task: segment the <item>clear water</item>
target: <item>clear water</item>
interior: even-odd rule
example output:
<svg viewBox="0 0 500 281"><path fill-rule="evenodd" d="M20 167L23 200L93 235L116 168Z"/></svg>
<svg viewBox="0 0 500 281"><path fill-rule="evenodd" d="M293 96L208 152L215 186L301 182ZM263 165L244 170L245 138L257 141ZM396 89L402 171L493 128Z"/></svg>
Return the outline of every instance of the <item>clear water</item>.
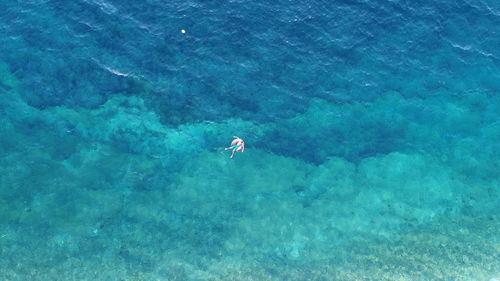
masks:
<svg viewBox="0 0 500 281"><path fill-rule="evenodd" d="M0 252L0 280L463 280L487 280L500 277L500 3L492 0L464 1L281 1L226 1L8 0L0 2ZM245 139L247 149L230 160L227 147L235 134Z"/></svg>

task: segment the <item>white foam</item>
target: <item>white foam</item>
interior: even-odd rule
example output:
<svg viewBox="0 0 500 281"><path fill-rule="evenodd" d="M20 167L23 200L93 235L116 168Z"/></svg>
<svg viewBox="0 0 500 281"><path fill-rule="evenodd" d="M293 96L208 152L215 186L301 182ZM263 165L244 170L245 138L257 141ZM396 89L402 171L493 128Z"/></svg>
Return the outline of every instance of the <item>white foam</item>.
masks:
<svg viewBox="0 0 500 281"><path fill-rule="evenodd" d="M134 74L130 73L126 73L118 70L114 68L108 66L104 64L97 60L98 59L93 58L92 60L98 65L109 72L115 75L123 77L136 77Z"/></svg>
<svg viewBox="0 0 500 281"><path fill-rule="evenodd" d="M104 65L102 67L106 69L108 71L118 76L128 77L131 75L129 74L120 72L120 71L113 69Z"/></svg>

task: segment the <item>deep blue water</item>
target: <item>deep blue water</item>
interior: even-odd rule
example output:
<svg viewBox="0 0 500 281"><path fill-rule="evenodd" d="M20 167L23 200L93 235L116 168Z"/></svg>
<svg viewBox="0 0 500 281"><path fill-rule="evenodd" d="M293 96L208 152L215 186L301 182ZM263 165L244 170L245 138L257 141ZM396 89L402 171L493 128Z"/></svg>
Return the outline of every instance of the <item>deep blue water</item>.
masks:
<svg viewBox="0 0 500 281"><path fill-rule="evenodd" d="M0 1L0 254L0 280L488 280L500 276L500 159L500 2L489 0L467 1L168 1L77 0L73 1ZM227 148L234 134L245 139L246 150L230 160Z"/></svg>

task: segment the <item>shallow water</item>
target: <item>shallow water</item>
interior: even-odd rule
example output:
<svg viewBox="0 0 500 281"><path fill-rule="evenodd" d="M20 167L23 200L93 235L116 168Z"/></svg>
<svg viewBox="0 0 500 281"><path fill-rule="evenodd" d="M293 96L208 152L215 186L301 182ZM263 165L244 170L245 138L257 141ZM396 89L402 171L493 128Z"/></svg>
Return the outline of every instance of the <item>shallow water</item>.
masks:
<svg viewBox="0 0 500 281"><path fill-rule="evenodd" d="M500 277L500 141L500 36L500 5L493 1L267 1L94 1L8 1L0 2L0 232L0 280L487 280ZM223 151L235 134L246 140L246 150L229 160L230 151Z"/></svg>

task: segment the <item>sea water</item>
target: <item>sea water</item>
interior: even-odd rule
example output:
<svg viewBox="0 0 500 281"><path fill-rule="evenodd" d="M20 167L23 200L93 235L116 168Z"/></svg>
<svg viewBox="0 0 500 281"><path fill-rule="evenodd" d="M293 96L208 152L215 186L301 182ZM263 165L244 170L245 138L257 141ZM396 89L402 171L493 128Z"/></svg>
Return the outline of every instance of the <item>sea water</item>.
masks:
<svg viewBox="0 0 500 281"><path fill-rule="evenodd" d="M500 276L500 3L494 0L388 1L339 1L231 0L227 1L7 0L0 2L0 258L0 280L438 280L489 280ZM225 150L235 134L245 140L246 149L229 160L230 152Z"/></svg>

